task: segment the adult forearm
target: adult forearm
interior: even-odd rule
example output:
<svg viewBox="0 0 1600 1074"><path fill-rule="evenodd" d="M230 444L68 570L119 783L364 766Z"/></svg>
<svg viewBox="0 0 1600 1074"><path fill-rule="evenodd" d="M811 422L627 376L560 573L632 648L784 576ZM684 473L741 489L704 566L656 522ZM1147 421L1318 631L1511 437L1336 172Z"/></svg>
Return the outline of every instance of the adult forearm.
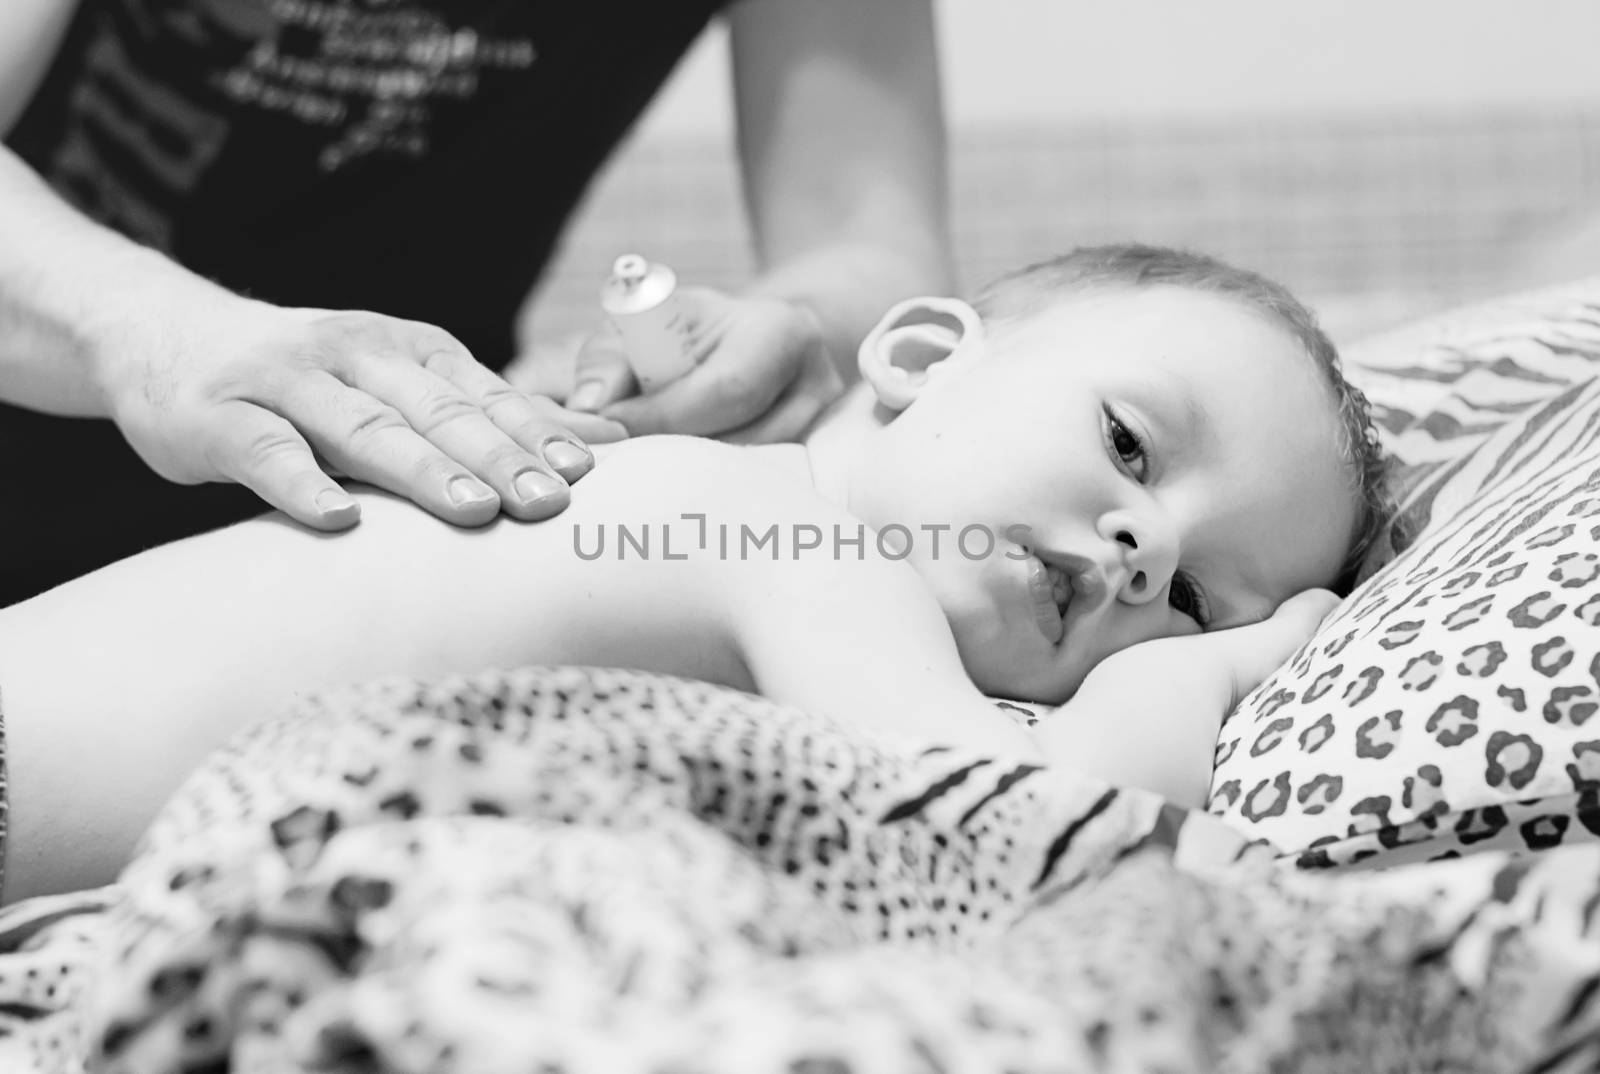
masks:
<svg viewBox="0 0 1600 1074"><path fill-rule="evenodd" d="M949 293L953 280L948 234L947 154L935 21L932 0L769 0L735 5L729 11L741 165L749 214L763 270L756 290L802 303L817 311L837 369L853 380L858 343L888 306L913 295Z"/></svg>
<svg viewBox="0 0 1600 1074"><path fill-rule="evenodd" d="M941 240L931 237L920 241L902 240L892 245L865 240L837 240L776 261L748 287L751 294L784 299L806 307L816 315L831 360L849 384L857 378L857 350L862 340L888 307L909 296L951 294L955 286L948 251Z"/></svg>
<svg viewBox="0 0 1600 1074"><path fill-rule="evenodd" d="M170 308L176 308L199 293L217 293L221 290L158 254L90 220L63 201L13 153L0 146L0 401L48 412L74 416L107 416L108 359L135 329L148 329Z"/></svg>

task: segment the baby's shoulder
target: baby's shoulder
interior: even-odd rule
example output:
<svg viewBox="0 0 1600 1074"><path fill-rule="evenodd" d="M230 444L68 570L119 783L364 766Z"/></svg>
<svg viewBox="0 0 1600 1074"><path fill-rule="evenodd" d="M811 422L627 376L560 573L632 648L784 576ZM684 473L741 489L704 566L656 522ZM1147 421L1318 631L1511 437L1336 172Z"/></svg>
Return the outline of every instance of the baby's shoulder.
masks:
<svg viewBox="0 0 1600 1074"><path fill-rule="evenodd" d="M674 435L652 435L595 447L596 467L582 482L624 483L636 491L679 497L704 498L735 504L758 500L763 503L787 502L799 507L813 504L820 498L812 482L805 449L797 444L761 445L735 445L701 437Z"/></svg>
<svg viewBox="0 0 1600 1074"><path fill-rule="evenodd" d="M804 447L798 444L740 445L700 436L669 434L655 434L590 446L599 465L614 464L633 466L657 464L674 465L685 463L731 467L770 467L779 456L791 454L804 460Z"/></svg>

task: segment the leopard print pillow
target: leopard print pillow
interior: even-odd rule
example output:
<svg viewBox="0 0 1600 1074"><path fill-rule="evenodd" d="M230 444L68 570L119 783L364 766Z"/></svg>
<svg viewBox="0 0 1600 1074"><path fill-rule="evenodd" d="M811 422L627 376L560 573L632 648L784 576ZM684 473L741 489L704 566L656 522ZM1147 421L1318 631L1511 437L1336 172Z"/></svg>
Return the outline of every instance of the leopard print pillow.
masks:
<svg viewBox="0 0 1600 1074"><path fill-rule="evenodd" d="M1571 387L1483 438L1476 448L1434 476L1420 535L1351 596L1290 663L1264 682L1225 723L1219 742L1209 810L1310 866L1441 858L1489 848L1539 849L1600 836L1600 527L1600 380Z"/></svg>

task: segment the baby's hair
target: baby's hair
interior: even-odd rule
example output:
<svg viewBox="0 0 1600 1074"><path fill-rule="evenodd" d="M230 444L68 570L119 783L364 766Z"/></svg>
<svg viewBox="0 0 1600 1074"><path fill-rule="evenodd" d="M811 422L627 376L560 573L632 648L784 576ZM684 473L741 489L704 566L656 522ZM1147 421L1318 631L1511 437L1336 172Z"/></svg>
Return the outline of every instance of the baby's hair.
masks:
<svg viewBox="0 0 1600 1074"><path fill-rule="evenodd" d="M1340 452L1360 499L1355 533L1333 588L1343 596L1353 585L1365 554L1381 533L1391 511L1386 490L1386 462L1380 449L1366 396L1344 378L1338 352L1312 312L1281 285L1261 275L1197 253L1140 244L1084 247L1005 275L984 288L973 305L991 328L1039 313L1064 296L1098 287L1174 286L1229 297L1262 314L1291 334L1305 349L1335 397L1340 429Z"/></svg>

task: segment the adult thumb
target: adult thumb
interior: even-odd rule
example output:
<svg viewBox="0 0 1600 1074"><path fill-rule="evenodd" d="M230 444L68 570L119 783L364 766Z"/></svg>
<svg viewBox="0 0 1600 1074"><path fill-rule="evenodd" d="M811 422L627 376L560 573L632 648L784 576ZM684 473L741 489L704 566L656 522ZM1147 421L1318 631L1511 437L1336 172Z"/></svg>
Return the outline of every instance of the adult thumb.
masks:
<svg viewBox="0 0 1600 1074"><path fill-rule="evenodd" d="M571 390L566 403L568 409L596 413L605 406L636 393L637 385L627 359L620 334L610 327L586 338L577 353Z"/></svg>

